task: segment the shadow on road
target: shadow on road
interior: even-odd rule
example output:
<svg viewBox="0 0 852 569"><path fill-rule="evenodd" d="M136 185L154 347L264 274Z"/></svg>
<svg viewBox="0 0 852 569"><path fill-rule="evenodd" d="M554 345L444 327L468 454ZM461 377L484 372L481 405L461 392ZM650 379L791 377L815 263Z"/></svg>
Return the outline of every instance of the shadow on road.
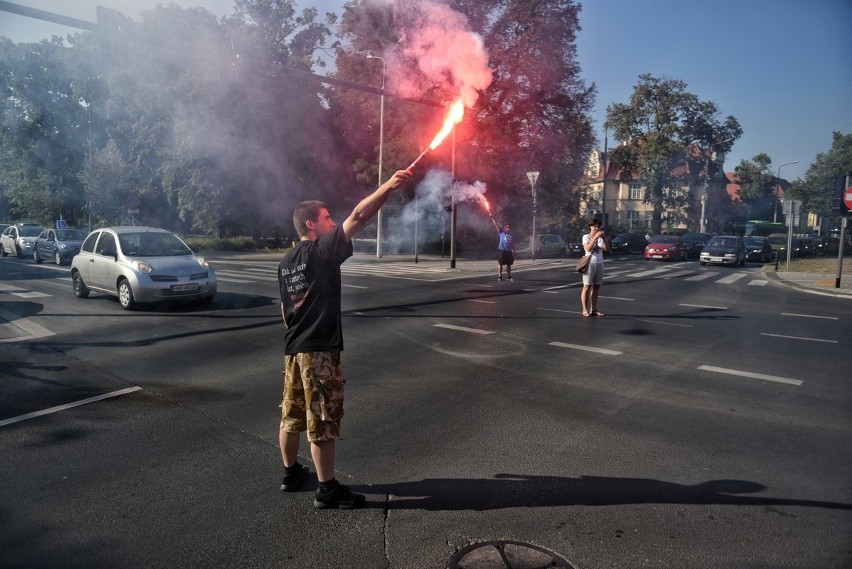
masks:
<svg viewBox="0 0 852 569"><path fill-rule="evenodd" d="M852 504L753 495L766 490L766 486L752 481L734 480L713 480L694 485L687 485L650 479L585 476L571 477L498 474L492 479L429 479L413 482L352 487L356 491L373 494L382 493L393 496L387 503L371 503L372 508L440 510L490 510L508 508L568 506L572 505L603 506L629 504L676 504L762 506L799 506L846 510L852 510Z"/></svg>

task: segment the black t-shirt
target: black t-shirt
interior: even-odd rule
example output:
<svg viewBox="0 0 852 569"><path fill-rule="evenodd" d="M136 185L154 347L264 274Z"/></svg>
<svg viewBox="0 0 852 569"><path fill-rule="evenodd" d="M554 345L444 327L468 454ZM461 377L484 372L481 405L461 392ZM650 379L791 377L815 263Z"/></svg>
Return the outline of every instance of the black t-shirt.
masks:
<svg viewBox="0 0 852 569"><path fill-rule="evenodd" d="M278 272L280 295L285 308L285 320L287 327L285 338L285 354L343 350L341 306L341 280L340 265L353 254L352 242L346 239L342 226L338 226L331 232L315 241L300 241L280 262Z"/></svg>

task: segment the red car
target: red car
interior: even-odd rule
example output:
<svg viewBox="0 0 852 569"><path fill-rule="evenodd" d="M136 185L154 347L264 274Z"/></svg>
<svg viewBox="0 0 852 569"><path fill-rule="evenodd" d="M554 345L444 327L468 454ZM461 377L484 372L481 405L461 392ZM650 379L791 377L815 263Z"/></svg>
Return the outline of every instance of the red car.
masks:
<svg viewBox="0 0 852 569"><path fill-rule="evenodd" d="M647 260L655 259L660 260L683 261L687 260L688 248L679 236L663 235L656 235L651 238L644 251L644 259Z"/></svg>

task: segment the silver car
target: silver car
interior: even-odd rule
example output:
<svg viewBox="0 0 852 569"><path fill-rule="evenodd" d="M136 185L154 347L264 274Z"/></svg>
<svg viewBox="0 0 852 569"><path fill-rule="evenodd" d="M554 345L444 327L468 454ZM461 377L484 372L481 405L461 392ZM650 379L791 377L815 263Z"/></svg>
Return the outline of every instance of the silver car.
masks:
<svg viewBox="0 0 852 569"><path fill-rule="evenodd" d="M87 298L90 291L103 293L117 297L123 309L132 310L140 304L191 298L205 303L212 300L217 290L217 279L214 271L202 257L197 257L184 242L171 232L161 229L146 227L112 227L95 230L87 236L79 252L72 260L71 271L74 293L77 298Z"/></svg>
<svg viewBox="0 0 852 569"><path fill-rule="evenodd" d="M6 227L0 236L0 254L4 257L10 254L14 254L21 258L27 258L31 257L35 242L44 229L42 226L34 224L17 224Z"/></svg>

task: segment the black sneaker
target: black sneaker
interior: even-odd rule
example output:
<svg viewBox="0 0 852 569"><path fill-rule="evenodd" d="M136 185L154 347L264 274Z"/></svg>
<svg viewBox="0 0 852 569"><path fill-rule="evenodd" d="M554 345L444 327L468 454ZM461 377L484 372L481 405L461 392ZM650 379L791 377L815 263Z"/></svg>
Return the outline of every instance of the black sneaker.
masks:
<svg viewBox="0 0 852 569"><path fill-rule="evenodd" d="M285 492L292 492L298 490L301 485L308 479L310 472L308 468L298 463L289 469L285 469L285 473L282 480L281 490Z"/></svg>
<svg viewBox="0 0 852 569"><path fill-rule="evenodd" d="M346 486L341 485L335 481L334 485L330 490L325 490L321 487L317 489L314 501L314 507L320 509L331 509L335 508L346 509L361 508L365 503L365 495L354 493Z"/></svg>

